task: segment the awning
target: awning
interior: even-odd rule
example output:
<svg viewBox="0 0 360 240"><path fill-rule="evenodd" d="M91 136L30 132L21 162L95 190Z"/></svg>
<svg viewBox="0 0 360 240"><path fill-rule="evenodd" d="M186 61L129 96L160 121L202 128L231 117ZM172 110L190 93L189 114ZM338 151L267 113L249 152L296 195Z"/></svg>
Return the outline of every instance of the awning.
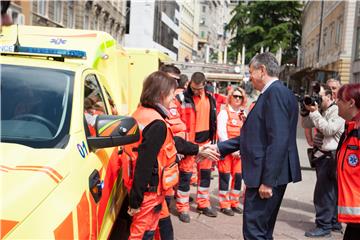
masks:
<svg viewBox="0 0 360 240"><path fill-rule="evenodd" d="M207 79L207 80L212 81L218 81L235 82L240 82L243 80L243 76L242 74L238 74L220 73L212 73L206 72L204 73Z"/></svg>
<svg viewBox="0 0 360 240"><path fill-rule="evenodd" d="M315 74L317 72L334 73L338 72L337 71L325 69L323 68L318 68L306 67L308 68L304 68L290 75L291 78L297 80L301 80L303 77Z"/></svg>
<svg viewBox="0 0 360 240"><path fill-rule="evenodd" d="M306 75L307 75L311 72L312 68L310 67L306 67L308 68L304 68L290 75L291 78L296 80L300 80L301 79Z"/></svg>

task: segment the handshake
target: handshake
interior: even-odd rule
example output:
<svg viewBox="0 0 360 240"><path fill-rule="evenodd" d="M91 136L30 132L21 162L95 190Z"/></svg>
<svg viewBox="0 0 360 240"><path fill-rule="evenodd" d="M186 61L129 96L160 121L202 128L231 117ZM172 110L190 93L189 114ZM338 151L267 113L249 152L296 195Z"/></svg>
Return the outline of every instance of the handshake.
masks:
<svg viewBox="0 0 360 240"><path fill-rule="evenodd" d="M220 157L220 154L218 148L216 144L209 144L211 143L200 146L199 147L199 151L197 155L196 156L196 162L200 162L204 160L204 159L208 159L212 161L218 161Z"/></svg>

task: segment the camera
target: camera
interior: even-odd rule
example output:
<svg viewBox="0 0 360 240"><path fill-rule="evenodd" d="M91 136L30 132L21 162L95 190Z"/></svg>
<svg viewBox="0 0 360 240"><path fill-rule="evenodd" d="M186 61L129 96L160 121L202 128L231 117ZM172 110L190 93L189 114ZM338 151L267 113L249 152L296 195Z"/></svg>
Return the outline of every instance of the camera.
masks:
<svg viewBox="0 0 360 240"><path fill-rule="evenodd" d="M320 95L319 94L315 94L311 96L304 96L303 99L303 103L306 105L310 105L314 106L316 102L319 105L321 105L322 101L322 99Z"/></svg>
<svg viewBox="0 0 360 240"><path fill-rule="evenodd" d="M299 104L300 102L300 112L301 116L305 117L309 115L309 111L305 108L305 105L310 106L315 106L316 102L318 104L316 105L321 105L322 101L322 97L318 94L314 94L310 96L300 96L298 99Z"/></svg>
<svg viewBox="0 0 360 240"><path fill-rule="evenodd" d="M320 90L320 85L319 83L315 83L312 88L312 95L308 96L300 96L298 97L298 101L300 104L300 115L304 117L305 117L309 115L309 111L305 108L305 105L310 106L315 106L316 102L320 106L322 102L322 98L319 94Z"/></svg>

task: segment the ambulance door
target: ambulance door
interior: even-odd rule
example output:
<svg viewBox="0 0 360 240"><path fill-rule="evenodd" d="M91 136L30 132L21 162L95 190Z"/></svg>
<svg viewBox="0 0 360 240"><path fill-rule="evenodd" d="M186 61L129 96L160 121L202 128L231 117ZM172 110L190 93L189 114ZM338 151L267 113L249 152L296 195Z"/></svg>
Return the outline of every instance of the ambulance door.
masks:
<svg viewBox="0 0 360 240"><path fill-rule="evenodd" d="M89 195L91 208L92 236L96 238L100 237L101 232L103 227L104 217L109 215L108 212L111 211L112 199L111 194L116 178L114 172L108 167L118 163L118 147L110 147L112 148L96 149L89 149L89 153L87 157L87 161L90 162L90 166L88 180ZM87 136L96 136L95 125L96 117L103 114L111 114L111 110L107 106L105 99L105 94L99 82L99 76L94 72L87 71L84 77L84 126Z"/></svg>

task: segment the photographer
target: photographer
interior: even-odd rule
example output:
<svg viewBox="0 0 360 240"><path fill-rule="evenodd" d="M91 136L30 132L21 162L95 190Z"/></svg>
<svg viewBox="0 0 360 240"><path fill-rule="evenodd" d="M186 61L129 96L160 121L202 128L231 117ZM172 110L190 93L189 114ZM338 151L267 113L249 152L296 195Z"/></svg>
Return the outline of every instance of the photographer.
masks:
<svg viewBox="0 0 360 240"><path fill-rule="evenodd" d="M336 207L337 201L336 161L335 152L341 135L343 131L344 121L338 114L338 108L334 100L331 89L326 85L321 85L319 93L304 98L302 110L302 126L305 128L317 128L317 133L316 138L321 141L314 141L314 147L311 161L316 169L317 180L314 192L314 201L316 216L316 228L305 233L305 237L318 237L330 235L332 230L337 231L341 231L341 226L337 221L337 211ZM308 111L308 116L304 111Z"/></svg>

